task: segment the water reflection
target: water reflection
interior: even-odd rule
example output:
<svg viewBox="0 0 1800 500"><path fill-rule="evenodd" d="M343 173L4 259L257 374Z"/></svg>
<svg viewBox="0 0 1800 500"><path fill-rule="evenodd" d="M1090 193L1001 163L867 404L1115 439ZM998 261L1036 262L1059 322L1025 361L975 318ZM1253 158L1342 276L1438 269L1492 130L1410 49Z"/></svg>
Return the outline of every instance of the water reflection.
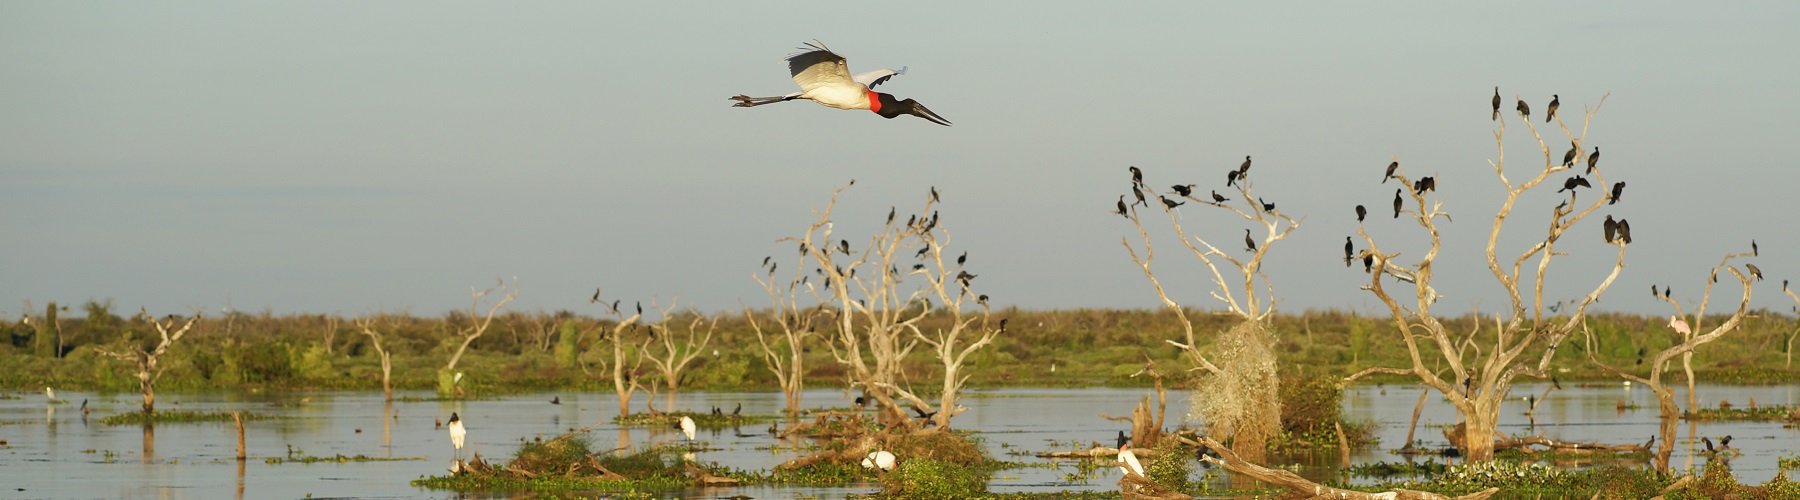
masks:
<svg viewBox="0 0 1800 500"><path fill-rule="evenodd" d="M37 406L39 400L0 400L0 430L12 446L0 458L7 480L42 497L136 497L158 495L210 498L245 496L249 477L257 478L258 490L283 496L450 497L454 494L411 487L411 478L441 474L454 451L445 432L432 424L456 411L471 423L468 447L492 461L507 461L521 441L593 425L596 451L636 452L649 443L680 441L672 428L621 428L609 422L619 409L611 393L529 394L474 401L438 401L429 392L399 393L400 400L388 401L377 391L292 394L194 393L179 395L184 411L247 411L280 419L251 421L247 453L255 462L237 462L230 440L231 422L153 426L65 425L83 415ZM1110 441L1119 429L1098 415L1128 412L1146 392L1140 389L1006 389L973 391L963 402L972 409L956 418L955 427L974 431L995 458L1042 463L1033 453ZM1655 397L1647 390L1614 383L1546 392L1545 386L1521 386L1518 393L1538 395L1534 410L1531 398L1514 398L1503 404L1501 430L1511 436L1542 435L1549 439L1625 444L1642 442L1658 428ZM1678 468L1698 468L1708 459L1698 439L1731 435L1742 456L1726 457L1744 482L1763 482L1775 473L1775 457L1790 453L1797 432L1770 422L1687 422L1673 459ZM1350 464L1403 460L1389 450L1405 445L1418 396L1416 386L1362 386L1348 389L1342 404L1348 419L1377 422L1383 448L1349 452ZM803 454L804 438L778 436L800 420L783 418L771 426L708 430L694 460L762 471ZM1063 490L1113 490L1118 472L1108 466L1082 478L1069 461L1058 465L1000 472L989 486L996 492L1053 492ZM741 403L746 415L777 415L784 406L781 393L656 394L658 409L730 409ZM766 499L813 495L831 497L875 491L875 484L833 488L754 487L686 492L686 496L710 498L740 494ZM1426 448L1446 446L1440 429L1457 423L1455 411L1439 394L1427 393L1413 438ZM1701 386L1708 398L1791 406L1800 398L1800 388ZM262 458L282 456L289 444L311 456L358 455L425 458L413 461L296 465L264 464ZM1296 472L1311 479L1334 475L1346 458L1329 448L1316 455L1281 457L1299 465ZM802 395L812 405L850 408L855 394L827 388ZM91 406L102 416L135 409L126 396L96 395ZM1171 427L1189 406L1186 392L1172 391L1168 406ZM121 470L109 457L142 453L133 471ZM381 426L380 440L353 431ZM647 396L641 395L632 404L640 411ZM1215 469L1219 481L1233 480ZM1415 460L1444 460L1430 455ZM217 481L228 474L236 481Z"/></svg>

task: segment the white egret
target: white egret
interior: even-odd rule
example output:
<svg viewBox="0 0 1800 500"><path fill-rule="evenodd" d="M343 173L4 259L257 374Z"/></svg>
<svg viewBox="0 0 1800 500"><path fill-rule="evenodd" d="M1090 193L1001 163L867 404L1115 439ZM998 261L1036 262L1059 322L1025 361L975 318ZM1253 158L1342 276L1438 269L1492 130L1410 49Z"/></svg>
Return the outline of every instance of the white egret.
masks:
<svg viewBox="0 0 1800 500"><path fill-rule="evenodd" d="M689 416L682 416L678 426L682 432L689 441L694 440L697 427L694 421Z"/></svg>
<svg viewBox="0 0 1800 500"><path fill-rule="evenodd" d="M878 468L882 470L892 470L896 466L897 458L893 453L885 450L879 450L869 453L868 457L861 460L861 465L865 468Z"/></svg>

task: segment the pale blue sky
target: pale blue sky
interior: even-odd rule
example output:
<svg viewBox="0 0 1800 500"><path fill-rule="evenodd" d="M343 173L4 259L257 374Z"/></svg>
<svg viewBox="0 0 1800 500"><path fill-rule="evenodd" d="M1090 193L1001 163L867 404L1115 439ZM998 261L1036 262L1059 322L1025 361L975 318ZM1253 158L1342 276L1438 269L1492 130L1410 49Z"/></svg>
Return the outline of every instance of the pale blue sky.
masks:
<svg viewBox="0 0 1800 500"><path fill-rule="evenodd" d="M1757 238L1766 274L1755 304L1788 310L1778 280L1800 276L1792 144L1800 105L1800 4L1785 2L1305 3L834 3L822 11L810 3L554 2L435 2L0 3L0 291L0 312L16 317L25 302L113 299L120 310L240 309L351 314L379 310L434 314L467 304L469 287L516 274L523 293L514 308L583 311L595 286L627 302L677 295L708 311L763 304L751 276L764 256L793 251L772 241L802 231L835 186L857 179L839 210L840 230L879 223L891 204L914 208L929 185L943 192L942 218L996 303L1030 308L1156 307L1155 297L1117 242L1134 231L1108 211L1137 164L1156 186L1191 182L1222 189L1224 172L1253 154L1258 192L1307 223L1266 262L1284 309L1374 308L1360 272L1341 267L1341 242L1355 230L1351 206L1369 205L1372 232L1417 258L1419 232L1385 216L1393 188L1376 183L1393 153L1416 175L1432 173L1457 223L1444 226L1439 311L1496 310L1504 301L1479 254L1498 200L1488 100L1493 86L1531 102L1538 120L1554 92L1570 118L1611 92L1587 142L1601 147L1610 178L1629 181L1624 201L1606 212L1631 219L1637 243L1603 310L1662 311L1646 294L1650 284L1674 284L1677 297L1695 303L1708 267ZM796 103L735 110L725 97L792 92L782 57L814 37L846 56L853 70L911 66L882 90L924 103L956 126ZM1596 218L1563 243L1551 299L1585 294L1610 260ZM1202 274L1166 240L1161 269L1185 303L1211 308ZM1553 195L1529 197L1510 231L1512 252L1543 229ZM1233 247L1245 223L1188 206L1191 228ZM1524 170L1536 146L1513 140L1507 157ZM1558 154L1565 139L1547 131Z"/></svg>

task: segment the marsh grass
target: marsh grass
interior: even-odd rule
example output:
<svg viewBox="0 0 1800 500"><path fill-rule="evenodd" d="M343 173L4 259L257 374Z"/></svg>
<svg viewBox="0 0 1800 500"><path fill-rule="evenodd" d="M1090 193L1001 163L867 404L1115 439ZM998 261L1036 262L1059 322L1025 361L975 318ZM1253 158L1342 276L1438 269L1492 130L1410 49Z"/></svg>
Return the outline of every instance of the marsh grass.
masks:
<svg viewBox="0 0 1800 500"><path fill-rule="evenodd" d="M129 412L112 415L101 420L103 424L115 426L137 424L233 422L233 413L223 411L209 412L178 410L160 410L149 414L138 411ZM243 412L242 417L245 421L274 419L280 417Z"/></svg>
<svg viewBox="0 0 1800 500"><path fill-rule="evenodd" d="M320 457L305 455L282 457L271 457L264 460L266 464L275 465L293 463L305 464L324 463L352 463L394 461L423 461L428 457L371 457L360 454L353 456L338 455L328 457Z"/></svg>

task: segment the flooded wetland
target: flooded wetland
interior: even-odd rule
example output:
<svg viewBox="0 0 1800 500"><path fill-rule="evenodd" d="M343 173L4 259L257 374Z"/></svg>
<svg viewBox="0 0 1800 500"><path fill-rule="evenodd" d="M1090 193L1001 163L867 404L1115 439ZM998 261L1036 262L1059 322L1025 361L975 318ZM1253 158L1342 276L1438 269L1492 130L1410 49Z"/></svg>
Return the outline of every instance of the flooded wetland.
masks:
<svg viewBox="0 0 1800 500"><path fill-rule="evenodd" d="M462 453L504 464L524 440L545 439L600 422L588 434L596 450L627 449L684 441L678 429L613 426L618 400L608 393L533 393L472 400L437 400L428 392L404 392L390 404L376 391L278 393L224 392L163 394L165 411L241 411L268 418L246 422L247 461L236 461L236 432L231 422L106 425L103 417L137 410L137 394L58 393L58 404L47 404L43 394L15 393L0 402L0 471L6 472L0 498L145 497L178 498L259 498L276 497L445 498L529 496L525 492L460 493L414 486L412 480L445 474L456 451L438 423L455 411L466 423L469 439ZM1122 427L1101 417L1126 413L1147 391L1115 388L1049 389L1015 388L973 391L964 400L970 410L953 421L956 429L971 431L993 458L1026 465L997 471L987 486L990 493L1115 491L1119 473L1109 458L1084 472L1076 460L1040 459L1037 453L1086 447L1092 441L1107 446ZM1500 431L1510 436L1537 435L1556 440L1635 445L1657 431L1656 398L1644 389L1611 384L1571 385L1540 402L1534 427L1524 413L1528 401L1513 397L1504 411ZM1777 460L1800 449L1800 432L1776 422L1683 422L1673 462L1677 469L1699 469L1710 459L1697 438L1731 436L1741 454L1729 460L1734 472L1747 483L1761 483L1779 471ZM1352 465L1406 460L1392 451L1403 445L1419 389L1410 385L1361 385L1346 389L1342 403L1348 422L1375 422L1379 445L1351 454ZM771 438L765 425L755 424L733 429L700 429L695 460L749 470L765 470L805 453L796 441ZM741 407L744 415L775 415L783 407L780 393L686 393L660 398L657 407L703 412ZM766 485L667 492L666 497L836 498L876 492L880 486L872 482L830 487ZM1800 388L1789 386L1702 386L1702 400L1790 407L1800 403ZM1453 407L1429 397L1416 434L1421 448L1438 449L1448 446L1440 429L1457 421ZM1334 451L1316 454L1272 459L1315 481L1337 477L1343 468ZM807 390L804 397L810 407L852 407L843 390ZM1170 391L1170 426L1188 409L1187 391ZM1197 467L1194 478L1227 489L1230 475ZM1553 465L1581 468L1601 462L1557 460ZM1514 392L1542 394L1546 387L1526 385ZM1433 455L1417 461L1457 461Z"/></svg>

